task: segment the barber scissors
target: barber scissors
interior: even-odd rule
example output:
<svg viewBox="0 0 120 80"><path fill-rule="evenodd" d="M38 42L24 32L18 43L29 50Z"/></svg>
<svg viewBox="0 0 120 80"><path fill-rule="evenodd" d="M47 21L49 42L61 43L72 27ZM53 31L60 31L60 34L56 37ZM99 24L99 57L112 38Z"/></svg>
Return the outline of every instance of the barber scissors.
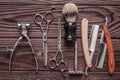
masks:
<svg viewBox="0 0 120 80"><path fill-rule="evenodd" d="M47 36L50 23L54 20L54 17L52 13L52 9L49 11L43 16L40 14L36 14L34 17L34 21L40 28L42 33L43 47L43 54L44 66L47 66L47 51L48 53L47 44ZM46 25L46 30L43 29L42 24L45 19Z"/></svg>
<svg viewBox="0 0 120 80"><path fill-rule="evenodd" d="M51 60L50 58L48 65L50 69L56 69L58 67L61 72L61 74L65 77L64 71L67 70L67 63L64 61L63 56L62 50L61 47L61 26L60 17L59 19L58 29L58 33L57 46L57 51L55 55ZM59 58L60 58L60 59L59 60Z"/></svg>

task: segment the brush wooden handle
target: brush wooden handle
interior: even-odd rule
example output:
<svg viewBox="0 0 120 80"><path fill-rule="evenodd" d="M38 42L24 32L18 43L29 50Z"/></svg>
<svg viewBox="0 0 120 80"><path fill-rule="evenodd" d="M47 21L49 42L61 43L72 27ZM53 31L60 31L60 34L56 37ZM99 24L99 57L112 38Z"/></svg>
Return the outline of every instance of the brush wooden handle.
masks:
<svg viewBox="0 0 120 80"><path fill-rule="evenodd" d="M104 24L103 28L105 36L106 44L107 42L107 46L108 60L108 70L109 74L113 74L113 73L115 69L115 65L114 52L111 38L110 33L107 26L105 25Z"/></svg>
<svg viewBox="0 0 120 80"><path fill-rule="evenodd" d="M65 36L65 40L68 42L75 41L76 39L76 23L74 22L67 22L64 24Z"/></svg>
<svg viewBox="0 0 120 80"><path fill-rule="evenodd" d="M92 66L91 62L90 55L88 47L88 21L85 17L82 21L82 25L81 29L82 39L83 50L86 63L89 68Z"/></svg>

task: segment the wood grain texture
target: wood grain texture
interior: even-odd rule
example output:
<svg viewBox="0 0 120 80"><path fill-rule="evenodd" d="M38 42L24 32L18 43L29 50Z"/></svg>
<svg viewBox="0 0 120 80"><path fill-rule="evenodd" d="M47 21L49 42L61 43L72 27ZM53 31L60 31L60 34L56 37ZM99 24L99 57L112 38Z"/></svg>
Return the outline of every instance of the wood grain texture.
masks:
<svg viewBox="0 0 120 80"><path fill-rule="evenodd" d="M111 38L109 31L106 24L105 26L104 24L103 28L105 36L105 39L107 44L107 48L108 60L108 67L109 71L108 69L109 73L109 74L113 74L115 69L115 62L114 55L114 51Z"/></svg>
<svg viewBox="0 0 120 80"><path fill-rule="evenodd" d="M92 80L120 80L120 67L119 69L120 63L120 0L69 0L19 0L0 0L0 80L48 80L46 79L53 80L87 80L85 79ZM65 44L64 39L63 39L62 43L62 47L65 61L68 63L68 70L66 71L67 77L68 78L63 78L57 68L55 71L51 71L48 67L44 68L43 66L42 56L38 56L37 58L39 63L39 73L35 75L35 69L33 56L32 56L30 48L26 46L27 47L19 47L15 53L12 68L13 72L10 75L8 72L9 54L6 54L6 48L9 47L13 47L14 44L19 36L19 30L17 27L16 22L23 21L28 21L32 23L32 26L29 31L28 34L34 47L36 55L39 51L42 51L42 42L40 28L35 24L34 23L33 18L36 13L41 13L42 15L53 6L54 6L58 7L53 12L55 18L51 25L50 26L48 37L48 59L52 58L55 54L56 50L57 32L58 22L58 18L59 16L63 17L61 12L63 5L68 2L72 2L76 4L78 6L79 12L77 20L77 30L78 50L78 70L84 70L86 65L85 66L85 61L83 56L83 52L81 42L81 32L80 28L81 24L81 20L85 17L89 20L89 32L87 33L90 33L91 25L96 24L100 25L100 29L99 32L98 37L95 54L93 61L93 65L91 69L90 68L88 77L85 77L85 75L79 76L80 75L70 76L68 75L68 71L73 69L74 50L74 46L69 46ZM115 59L115 65L116 67L115 72L112 76L108 75L107 68L108 68L107 63L107 54L105 60L104 68L100 70L96 69L94 66L99 49L100 44L99 44L102 25L106 24L105 23L105 17L109 18L108 19L108 28L110 32L113 44ZM64 30L63 26L64 20L62 17L62 39L64 36ZM45 21L43 25L45 28Z"/></svg>
<svg viewBox="0 0 120 80"><path fill-rule="evenodd" d="M100 1L92 0L19 0L21 1L15 0L10 1L8 0L1 0L0 3L0 4L5 5L5 4L8 5L8 4L12 5L16 4L19 5L23 4L21 5L33 5L31 4L38 5L60 5L60 4L64 5L65 3L72 2L78 5L109 5L116 6L120 5L120 1L118 0L98 0Z"/></svg>

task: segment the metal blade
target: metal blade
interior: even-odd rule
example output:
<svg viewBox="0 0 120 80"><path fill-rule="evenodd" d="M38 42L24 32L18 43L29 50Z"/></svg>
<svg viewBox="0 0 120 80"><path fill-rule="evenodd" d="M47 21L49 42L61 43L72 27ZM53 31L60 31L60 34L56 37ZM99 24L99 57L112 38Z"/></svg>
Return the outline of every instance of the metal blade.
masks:
<svg viewBox="0 0 120 80"><path fill-rule="evenodd" d="M58 21L59 19L58 23L58 35L57 38L58 36L57 40L57 44L58 50L61 50L61 18L59 17Z"/></svg>
<svg viewBox="0 0 120 80"><path fill-rule="evenodd" d="M44 66L47 66L47 49L48 51L47 46L47 34L45 33L43 33L43 54Z"/></svg>
<svg viewBox="0 0 120 80"><path fill-rule="evenodd" d="M105 42L104 41L104 31L102 29L102 32L100 42L100 50L98 54L98 55L95 66L97 67L95 68L103 68L104 61L106 53L107 46Z"/></svg>
<svg viewBox="0 0 120 80"><path fill-rule="evenodd" d="M94 53L96 44L97 36L99 28L99 25L93 25L90 33L89 42L89 47L90 55L91 63L94 55ZM87 73L89 68L87 66L85 70L85 75L88 75L88 73Z"/></svg>
<svg viewBox="0 0 120 80"><path fill-rule="evenodd" d="M99 29L99 25L93 25L92 28L89 41L89 50L92 52L96 51L95 50L96 43L98 31Z"/></svg>

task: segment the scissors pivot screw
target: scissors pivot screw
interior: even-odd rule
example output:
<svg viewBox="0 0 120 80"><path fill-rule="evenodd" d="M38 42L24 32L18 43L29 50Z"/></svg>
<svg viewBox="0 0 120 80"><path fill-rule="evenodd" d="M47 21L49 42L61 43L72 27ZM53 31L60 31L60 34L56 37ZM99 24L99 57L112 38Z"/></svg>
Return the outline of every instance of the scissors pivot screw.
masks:
<svg viewBox="0 0 120 80"><path fill-rule="evenodd" d="M38 54L37 52L37 56L42 56L43 54L43 52L39 52Z"/></svg>

